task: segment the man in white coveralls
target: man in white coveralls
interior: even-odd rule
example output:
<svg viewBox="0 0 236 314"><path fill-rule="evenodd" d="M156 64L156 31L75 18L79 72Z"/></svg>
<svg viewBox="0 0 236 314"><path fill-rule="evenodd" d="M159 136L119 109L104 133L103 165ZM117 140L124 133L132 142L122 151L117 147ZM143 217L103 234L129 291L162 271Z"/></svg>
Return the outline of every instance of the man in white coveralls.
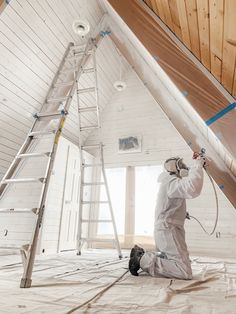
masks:
<svg viewBox="0 0 236 314"><path fill-rule="evenodd" d="M203 185L203 167L206 160L197 153L193 153L194 164L189 170L183 162L183 158L175 157L166 160L164 164L165 171L159 177L160 187L157 199L155 214L154 235L157 252L146 252L140 247L136 245L131 250L129 265L129 269L132 275L138 276L138 272L139 268L146 272L152 276L162 276L171 278L188 279L192 279L191 261L190 261L185 238L184 222L187 214L186 209L186 199L191 199L199 196Z"/></svg>

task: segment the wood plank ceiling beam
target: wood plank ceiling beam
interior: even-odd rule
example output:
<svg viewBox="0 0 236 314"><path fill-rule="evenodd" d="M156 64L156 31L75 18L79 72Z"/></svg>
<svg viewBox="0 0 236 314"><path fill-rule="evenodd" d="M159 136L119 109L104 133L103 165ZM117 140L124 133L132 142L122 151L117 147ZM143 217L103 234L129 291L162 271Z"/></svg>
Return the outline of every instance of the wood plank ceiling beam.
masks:
<svg viewBox="0 0 236 314"><path fill-rule="evenodd" d="M233 96L236 96L236 8L236 0L145 0L146 3L161 19L186 46Z"/></svg>

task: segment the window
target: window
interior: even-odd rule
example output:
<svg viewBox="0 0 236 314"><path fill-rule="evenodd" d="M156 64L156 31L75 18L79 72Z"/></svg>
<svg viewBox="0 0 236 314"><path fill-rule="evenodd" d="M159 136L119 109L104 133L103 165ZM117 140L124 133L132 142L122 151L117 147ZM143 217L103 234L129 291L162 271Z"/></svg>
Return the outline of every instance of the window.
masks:
<svg viewBox="0 0 236 314"><path fill-rule="evenodd" d="M109 168L111 169L106 169L106 173L108 184L115 220L118 234L122 235L124 234L125 218L125 201L126 179L126 168ZM100 204L99 211L99 219L111 219L108 204ZM111 224L104 223L100 223L98 227L98 234L113 234L113 228ZM104 186L102 187L100 193L100 201L107 200Z"/></svg>
<svg viewBox="0 0 236 314"><path fill-rule="evenodd" d="M135 235L140 235L153 236L154 217L154 213L156 201L159 185L157 181L158 176L163 170L163 166L147 166L143 167L136 167L135 170Z"/></svg>

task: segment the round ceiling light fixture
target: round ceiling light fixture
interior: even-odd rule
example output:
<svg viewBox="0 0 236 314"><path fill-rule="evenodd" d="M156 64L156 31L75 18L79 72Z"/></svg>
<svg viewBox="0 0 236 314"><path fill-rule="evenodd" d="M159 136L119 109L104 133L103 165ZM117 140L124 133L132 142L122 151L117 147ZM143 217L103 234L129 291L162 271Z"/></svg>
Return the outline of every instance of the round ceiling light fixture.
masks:
<svg viewBox="0 0 236 314"><path fill-rule="evenodd" d="M83 37L89 33L90 29L90 25L88 21L87 20L79 19L73 22L72 26L74 33L82 37Z"/></svg>
<svg viewBox="0 0 236 314"><path fill-rule="evenodd" d="M119 91L123 91L126 87L127 86L125 82L120 80L119 81L115 81L113 85L116 90Z"/></svg>

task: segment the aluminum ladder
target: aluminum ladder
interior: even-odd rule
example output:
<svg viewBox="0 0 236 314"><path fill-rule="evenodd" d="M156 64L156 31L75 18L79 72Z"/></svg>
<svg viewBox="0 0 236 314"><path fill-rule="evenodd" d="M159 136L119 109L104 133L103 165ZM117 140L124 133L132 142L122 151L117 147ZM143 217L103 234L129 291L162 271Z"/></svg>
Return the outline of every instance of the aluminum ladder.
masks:
<svg viewBox="0 0 236 314"><path fill-rule="evenodd" d="M35 224L32 238L29 244L18 247L12 246L0 247L2 249L20 249L24 270L20 285L21 288L27 288L31 286L32 280L32 274L40 231L45 207L45 203L49 185L49 181L51 174L58 145L58 141L62 132L64 125L72 100L74 94L77 90L77 83L81 75L90 71L86 66L90 58L94 54L99 37L95 39L89 39L86 46L76 46L72 43L69 44L58 69L55 75L45 100L40 111L34 115L35 120L23 144L0 183L0 196L1 198L8 187L13 184L40 182L42 185L37 208L4 208L0 209L0 213L20 213L33 212L35 215ZM48 159L44 177L36 178L15 178L18 169L24 161L36 157ZM31 150L35 140L44 138L44 136L52 136L52 146L48 152L32 153ZM57 122L53 130L48 130L48 125L52 120Z"/></svg>
<svg viewBox="0 0 236 314"><path fill-rule="evenodd" d="M77 238L77 254L81 256L81 251L83 244L87 243L89 246L93 243L111 243L117 248L118 256L121 260L122 255L116 226L108 184L104 165L103 148L102 142L96 145L91 145L85 146L81 145L82 140L79 140L80 146L79 148L80 152L80 188L79 211L78 233ZM82 91L83 95L93 93L95 101L95 105L90 107L83 108L81 98L81 90L78 83L77 93L78 111L80 135L80 139L84 131L88 131L100 128L99 104L98 97L96 62L95 55L93 57L93 64L91 68L94 68L94 86ZM112 225L114 234L113 238L106 238L91 237L90 235L92 226L97 225L100 223L107 223ZM101 187L104 186L107 200L103 201L99 200L85 200L85 187ZM95 219L91 217L90 213L84 211L91 211L91 206L98 206L101 204L107 205L107 209L111 219ZM103 177L103 181L96 182L98 181L87 182L85 181L86 169L90 169L98 168L100 173ZM85 125L80 116L85 112L96 112L95 123L91 125ZM84 154L85 152L92 153L98 157L99 163L86 164ZM87 226L86 236L83 236L83 227ZM89 207L89 209L85 210L85 207ZM88 216L85 218L85 213Z"/></svg>

